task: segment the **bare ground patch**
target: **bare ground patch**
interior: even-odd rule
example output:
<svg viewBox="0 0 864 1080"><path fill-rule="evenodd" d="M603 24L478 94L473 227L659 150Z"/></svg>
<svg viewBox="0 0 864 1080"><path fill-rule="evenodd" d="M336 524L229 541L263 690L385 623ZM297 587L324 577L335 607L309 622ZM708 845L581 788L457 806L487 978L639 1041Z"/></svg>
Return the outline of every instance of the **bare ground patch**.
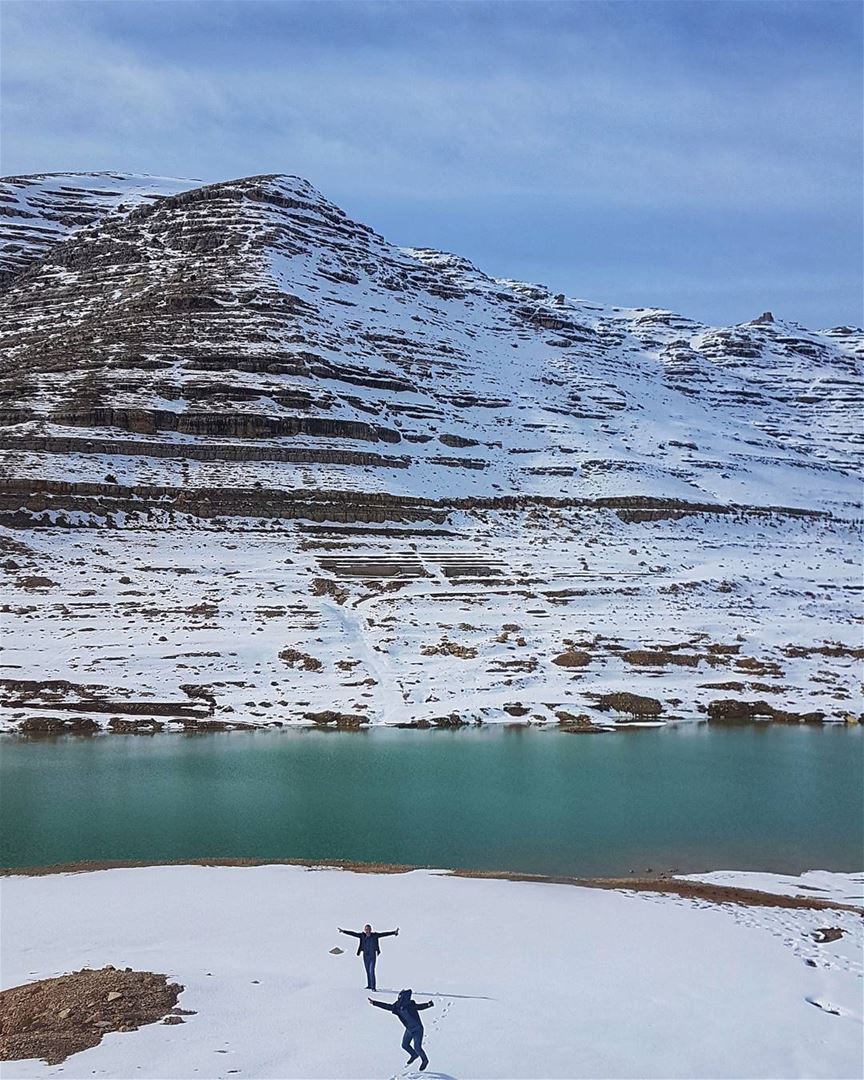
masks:
<svg viewBox="0 0 864 1080"><path fill-rule="evenodd" d="M51 1065L60 1063L70 1055L98 1045L105 1033L132 1031L143 1025L157 1022L182 1023L182 1010L176 1009L178 997L184 988L176 983L169 983L166 975L108 967L96 970L84 969L64 976L36 981L0 992L0 1019L2 1026L0 1037L0 1060L41 1059Z"/></svg>
<svg viewBox="0 0 864 1080"><path fill-rule="evenodd" d="M571 648L552 659L552 663L560 667L569 668L582 667L588 665L591 660L591 656L586 652Z"/></svg>

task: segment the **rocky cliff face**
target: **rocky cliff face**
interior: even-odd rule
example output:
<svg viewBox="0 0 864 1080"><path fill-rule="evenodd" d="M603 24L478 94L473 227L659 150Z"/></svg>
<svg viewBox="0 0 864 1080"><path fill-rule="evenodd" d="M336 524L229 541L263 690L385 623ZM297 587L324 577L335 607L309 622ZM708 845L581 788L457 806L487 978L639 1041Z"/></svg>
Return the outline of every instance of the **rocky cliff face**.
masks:
<svg viewBox="0 0 864 1080"><path fill-rule="evenodd" d="M399 250L295 177L261 176L212 185L109 174L11 178L0 185L0 536L7 550L6 616L16 635L9 658L10 688L8 723L57 719L75 701L121 701L184 699L183 685L203 686L214 711L206 722L282 723L329 714L407 723L463 719L610 717L602 702L635 685L667 715L692 714L723 698L777 694L776 704L838 717L853 708L851 654L817 650L854 648L854 561L861 437L856 424L864 335L849 326L816 332L763 315L734 328L708 328L666 311L609 307L556 295L541 286L490 278L460 257L425 249ZM577 670L552 662L576 644L591 658ZM318 662L306 667L279 659L287 648ZM57 703L29 684L63 683ZM92 644L80 635L76 611L95 628ZM84 670L100 674L89 698ZM786 663L784 648L811 650Z"/></svg>
<svg viewBox="0 0 864 1080"><path fill-rule="evenodd" d="M161 197L196 187L196 181L118 173L72 174L17 175L0 180L0 281L7 282L40 259L57 244L74 233L98 223L112 212L124 213L136 206L151 204Z"/></svg>

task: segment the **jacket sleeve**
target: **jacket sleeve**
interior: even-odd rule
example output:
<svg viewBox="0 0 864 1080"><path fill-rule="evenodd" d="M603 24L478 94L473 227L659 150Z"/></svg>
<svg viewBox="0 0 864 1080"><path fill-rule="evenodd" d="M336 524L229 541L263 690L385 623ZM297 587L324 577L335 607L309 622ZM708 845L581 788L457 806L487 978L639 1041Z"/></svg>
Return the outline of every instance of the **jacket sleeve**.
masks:
<svg viewBox="0 0 864 1080"><path fill-rule="evenodd" d="M392 1012L394 1011L394 1006L388 1003L379 1001L371 1000L371 1004L376 1007Z"/></svg>
<svg viewBox="0 0 864 1080"><path fill-rule="evenodd" d="M341 932L347 935L358 939L362 936L361 932L357 932L348 930L342 930Z"/></svg>
<svg viewBox="0 0 864 1080"><path fill-rule="evenodd" d="M378 938L389 936L394 936L398 933L395 929L394 931L383 932L379 932L377 935Z"/></svg>
<svg viewBox="0 0 864 1080"><path fill-rule="evenodd" d="M416 1009L421 1010L428 1009L434 1005L434 1001L430 1001L422 1004L416 1004Z"/></svg>

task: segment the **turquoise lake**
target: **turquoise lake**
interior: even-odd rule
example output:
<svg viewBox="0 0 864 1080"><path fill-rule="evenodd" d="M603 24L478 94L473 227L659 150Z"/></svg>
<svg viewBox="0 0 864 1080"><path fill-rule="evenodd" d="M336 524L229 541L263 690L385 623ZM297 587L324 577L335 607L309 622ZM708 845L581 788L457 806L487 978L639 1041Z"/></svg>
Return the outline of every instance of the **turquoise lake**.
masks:
<svg viewBox="0 0 864 1080"><path fill-rule="evenodd" d="M614 876L665 870L758 869L793 873L808 869L861 870L864 858L864 731L860 727L802 728L759 726L723 729L700 724L590 736L514 728L508 730L239 733L200 735L69 737L52 740L0 739L0 811L2 815L2 866L21 867L87 860L178 860L198 858L337 859L588 876Z"/></svg>

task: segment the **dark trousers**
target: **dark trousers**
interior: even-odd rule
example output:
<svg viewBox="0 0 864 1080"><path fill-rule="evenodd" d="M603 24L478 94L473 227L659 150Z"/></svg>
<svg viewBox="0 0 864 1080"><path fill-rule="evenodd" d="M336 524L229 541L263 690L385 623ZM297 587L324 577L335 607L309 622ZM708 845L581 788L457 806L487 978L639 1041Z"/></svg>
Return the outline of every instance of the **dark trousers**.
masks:
<svg viewBox="0 0 864 1080"><path fill-rule="evenodd" d="M366 955L364 952L363 958L367 979L367 989L376 990L376 980L375 976L376 954Z"/></svg>
<svg viewBox="0 0 864 1080"><path fill-rule="evenodd" d="M419 1056L423 1062L429 1060L422 1048L422 1041L424 1032L422 1028L406 1028L402 1042L402 1048L413 1057Z"/></svg>

